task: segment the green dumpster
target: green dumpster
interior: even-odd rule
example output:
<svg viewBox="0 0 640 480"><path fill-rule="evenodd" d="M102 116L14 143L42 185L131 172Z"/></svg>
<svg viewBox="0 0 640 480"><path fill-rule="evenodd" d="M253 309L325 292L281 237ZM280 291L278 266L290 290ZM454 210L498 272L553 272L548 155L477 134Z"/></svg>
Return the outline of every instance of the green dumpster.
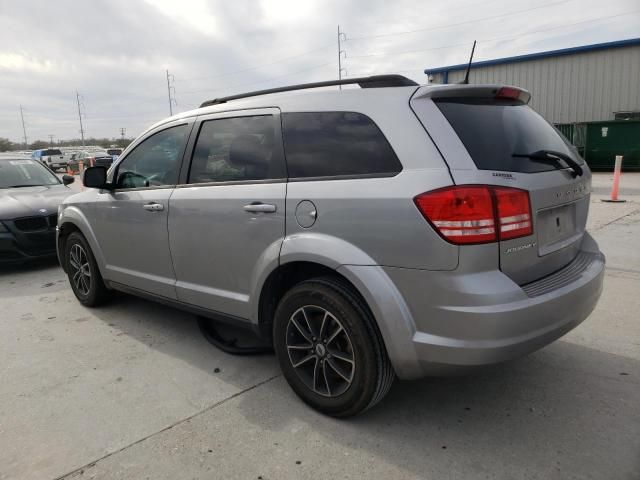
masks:
<svg viewBox="0 0 640 480"><path fill-rule="evenodd" d="M640 121L622 120L619 121L610 121L590 122L586 123L586 138L583 156L592 169L597 169L613 170L616 155L624 156L623 165L623 171L640 171Z"/></svg>

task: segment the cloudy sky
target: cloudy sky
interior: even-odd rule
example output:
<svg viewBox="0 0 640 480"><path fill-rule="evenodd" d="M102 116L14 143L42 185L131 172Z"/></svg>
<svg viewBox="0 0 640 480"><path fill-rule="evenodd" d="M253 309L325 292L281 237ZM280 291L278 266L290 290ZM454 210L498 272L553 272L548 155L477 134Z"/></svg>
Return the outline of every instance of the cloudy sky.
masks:
<svg viewBox="0 0 640 480"><path fill-rule="evenodd" d="M173 74L177 112L193 108L206 99L244 91L337 78L337 24L346 33L344 66L350 76L398 72L425 83L424 68L466 62L474 38L478 40L475 59L480 60L636 37L640 36L640 5L637 0L464 0L453 2L434 0L179 0L0 0L0 87L3 93L0 103L0 136L21 142L20 104L23 108L29 141L48 138L50 134L62 139L79 138L76 90L83 96L82 110L88 136L117 137L122 126L133 137L147 126L169 115L165 70Z"/></svg>

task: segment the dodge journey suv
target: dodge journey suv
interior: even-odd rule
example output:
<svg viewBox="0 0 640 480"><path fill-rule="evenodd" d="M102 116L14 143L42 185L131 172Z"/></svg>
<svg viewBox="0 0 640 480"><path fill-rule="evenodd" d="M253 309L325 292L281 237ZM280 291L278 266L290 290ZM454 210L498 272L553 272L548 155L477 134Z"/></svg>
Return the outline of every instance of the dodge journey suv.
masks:
<svg viewBox="0 0 640 480"><path fill-rule="evenodd" d="M272 344L285 377L296 394L313 407L332 416L353 416L382 400L394 380L448 374L521 356L552 342L582 322L594 308L602 290L604 258L592 237L585 230L591 186L591 171L564 137L530 107L528 91L503 85L466 85L420 86L405 77L390 75L292 86L216 99L156 124L132 143L109 169L99 166L86 169L84 183L91 189L68 198L59 209L57 244L59 257L78 301L92 307L107 300L112 289L127 292L250 329ZM340 84L355 84L362 88L311 90Z"/></svg>

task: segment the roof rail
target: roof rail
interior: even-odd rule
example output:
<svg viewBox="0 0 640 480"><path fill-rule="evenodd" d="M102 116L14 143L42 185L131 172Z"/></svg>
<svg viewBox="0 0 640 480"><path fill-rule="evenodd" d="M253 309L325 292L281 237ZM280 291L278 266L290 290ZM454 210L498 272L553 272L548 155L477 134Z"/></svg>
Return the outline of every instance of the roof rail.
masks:
<svg viewBox="0 0 640 480"><path fill-rule="evenodd" d="M416 82L404 76L395 74L381 75L354 78L302 84L287 86L238 94L206 101L200 105L200 108L213 105L221 104L233 100L275 93L323 87L343 85L357 84L362 88L381 88L388 87L419 86Z"/></svg>

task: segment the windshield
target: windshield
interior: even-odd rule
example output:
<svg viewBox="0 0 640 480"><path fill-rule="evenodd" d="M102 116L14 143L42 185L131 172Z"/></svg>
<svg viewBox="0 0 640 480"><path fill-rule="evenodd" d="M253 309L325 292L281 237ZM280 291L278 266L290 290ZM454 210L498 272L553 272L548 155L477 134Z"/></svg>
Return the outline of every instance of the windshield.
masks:
<svg viewBox="0 0 640 480"><path fill-rule="evenodd" d="M0 189L47 185L55 185L60 184L58 178L45 167L29 159L23 160L6 160L0 161Z"/></svg>
<svg viewBox="0 0 640 480"><path fill-rule="evenodd" d="M49 149L42 152L43 157L44 156L49 156L62 155L62 152L58 149Z"/></svg>
<svg viewBox="0 0 640 480"><path fill-rule="evenodd" d="M555 151L568 156L582 165L582 160L562 134L530 107L519 102L471 98L467 99L452 99L436 100L436 104L454 129L475 163L478 169L530 173L554 170L558 167L552 163L539 161L525 155L544 150Z"/></svg>

